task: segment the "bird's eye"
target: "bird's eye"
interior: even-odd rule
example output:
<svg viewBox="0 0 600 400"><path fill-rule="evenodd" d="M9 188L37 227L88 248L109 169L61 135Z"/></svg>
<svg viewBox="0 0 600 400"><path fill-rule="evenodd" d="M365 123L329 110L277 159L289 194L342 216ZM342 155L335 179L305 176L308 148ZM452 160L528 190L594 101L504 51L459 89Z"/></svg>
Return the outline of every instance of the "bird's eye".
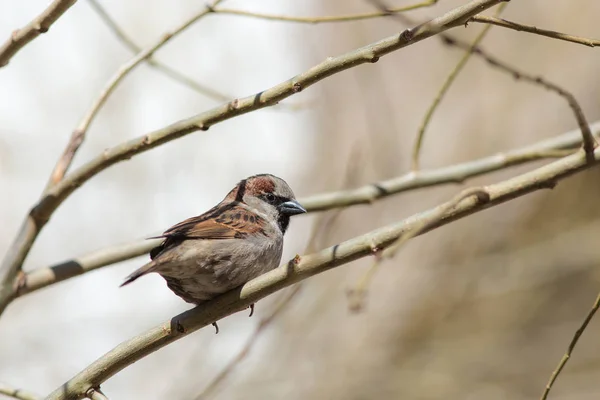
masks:
<svg viewBox="0 0 600 400"><path fill-rule="evenodd" d="M271 193L267 193L265 196L267 202L272 203L276 200L276 199L275 195Z"/></svg>

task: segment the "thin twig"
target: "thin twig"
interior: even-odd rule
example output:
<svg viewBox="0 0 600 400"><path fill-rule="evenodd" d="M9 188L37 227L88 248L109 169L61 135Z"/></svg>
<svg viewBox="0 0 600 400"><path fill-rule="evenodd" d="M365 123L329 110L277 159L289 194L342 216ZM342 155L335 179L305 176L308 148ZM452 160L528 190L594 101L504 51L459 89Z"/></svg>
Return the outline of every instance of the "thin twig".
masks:
<svg viewBox="0 0 600 400"><path fill-rule="evenodd" d="M503 19L480 15L476 15L469 20L469 22L473 22L489 24L522 32L526 32L551 38L584 45L590 47L600 46L600 40L581 37L535 27L521 24L511 21Z"/></svg>
<svg viewBox="0 0 600 400"><path fill-rule="evenodd" d="M216 389L234 370L248 355L262 333L277 317L277 316L289 306L300 291L302 283L298 283L287 293L283 297L267 317L262 318L252 334L247 340L244 346L210 382L201 393L196 396L195 400L207 399L211 397Z"/></svg>
<svg viewBox="0 0 600 400"><path fill-rule="evenodd" d="M413 148L411 160L411 170L418 171L420 167L420 153L425 133L434 113L438 108L439 104L469 60L473 52L472 49L476 48L482 41L488 32L492 25L487 25L476 37L462 57L452 70L438 91L433 101L428 108L419 127ZM495 15L499 15L508 3L502 3L497 9Z"/></svg>
<svg viewBox="0 0 600 400"><path fill-rule="evenodd" d="M461 183L470 178L518 165L543 159L563 157L573 153L573 149L581 143L581 137L578 131L573 131L525 147L475 160L431 170L421 170L417 174L411 173L384 181L369 184L361 187L321 194L299 199L309 212L314 212L363 204L371 204L379 199L416 189L452 183ZM99 268L146 254L157 244L157 240L138 240L128 243L109 247L47 267L34 269L26 274L16 296L21 296L48 286ZM600 132L600 121L591 125L594 132ZM154 236L150 233L147 237Z"/></svg>
<svg viewBox="0 0 600 400"><path fill-rule="evenodd" d="M232 96L227 95L198 82L167 65L151 57L144 59L148 64L172 79L193 90L216 101L226 101L231 100ZM136 44L118 25L103 7L98 0L87 0L92 8L106 25L124 45L126 47L135 54L140 53L143 49Z"/></svg>
<svg viewBox="0 0 600 400"><path fill-rule="evenodd" d="M165 34L156 42L152 45L140 51L136 56L120 67L107 83L96 100L75 129L65 150L54 169L49 183L47 187L48 188L62 181L64 176L71 164L75 154L83 141L90 125L108 98L124 78L135 68L146 59L150 57L159 49L203 17L213 12L214 7L224 0L213 0L211 4L205 6L202 11L198 12L170 33Z"/></svg>
<svg viewBox="0 0 600 400"><path fill-rule="evenodd" d="M441 209L448 209L447 213L425 230L429 230L535 191L554 187L558 181L589 168L600 160L600 148L595 151L595 163L589 163L583 150L537 169L496 184L485 186L485 192L489 197L489 201L483 202L472 196L450 207L446 203L428 211L417 214L399 223L393 224L354 238L318 252L301 257L297 256L286 264L200 306L176 316L170 320L122 343L101 357L49 395L47 400L80 399L91 388L97 387L111 377L133 363L159 349L199 329L238 311L244 310L252 304L267 296L284 288L318 274L371 254L373 246L384 249L392 244L405 233L422 224L424 220L428 220Z"/></svg>
<svg viewBox="0 0 600 400"><path fill-rule="evenodd" d="M390 8L384 11L367 13L338 16L329 16L307 17L268 14L235 9L217 8L214 13L251 17L266 20L312 24L346 22L357 21L384 17L393 14L414 10L420 8L433 6L440 0L427 0L423 2L401 7Z"/></svg>
<svg viewBox="0 0 600 400"><path fill-rule="evenodd" d="M517 80L522 80L537 85L541 86L548 90L555 92L566 100L574 115L581 132L582 140L582 145L591 161L593 157L593 151L597 143L591 131L586 118L581 107L573 94L568 91L544 78L526 73L492 56L481 48L470 46L469 44L456 39L449 35L445 34L439 36L447 46L455 46L468 51L480 57L490 65L513 76Z"/></svg>
<svg viewBox="0 0 600 400"><path fill-rule="evenodd" d="M558 376L561 372L570 358L575 347L579 339L587 327L589 323L592 319L600 306L600 295L599 293L591 309L588 314L579 328L575 333L569 345L567 350L561 359L558 365L552 374L540 399L542 400L546 400L552 387Z"/></svg>
<svg viewBox="0 0 600 400"><path fill-rule="evenodd" d="M377 62L380 57L413 44L451 28L461 25L472 16L503 1L504 0L473 0L468 3L454 9L427 23L405 31L337 57L331 57L307 71L271 88L248 97L237 99L208 111L108 149L67 176L45 193L44 197L34 206L22 224L18 234L11 244L0 268L0 314L14 298L19 283L17 279L22 264L39 233L57 207L73 192L96 174L117 163L170 141L200 130L206 130L211 126L228 119L253 111L271 106L336 73L367 63ZM196 15L181 26L173 33L166 36L125 65L120 73L114 76L81 123L78 129L84 132L107 96L124 76L145 58L151 56L154 51L176 34L182 31L202 16L212 12L210 5L205 11Z"/></svg>
<svg viewBox="0 0 600 400"><path fill-rule="evenodd" d="M46 33L49 29L69 8L75 4L76 0L55 0L39 15L27 25L20 29L13 31L10 37L0 48L0 68L6 66L12 57L25 46L41 34Z"/></svg>
<svg viewBox="0 0 600 400"><path fill-rule="evenodd" d="M41 396L25 390L15 388L4 383L0 382L0 394L6 396L11 397L15 399L22 400L37 400L41 399Z"/></svg>

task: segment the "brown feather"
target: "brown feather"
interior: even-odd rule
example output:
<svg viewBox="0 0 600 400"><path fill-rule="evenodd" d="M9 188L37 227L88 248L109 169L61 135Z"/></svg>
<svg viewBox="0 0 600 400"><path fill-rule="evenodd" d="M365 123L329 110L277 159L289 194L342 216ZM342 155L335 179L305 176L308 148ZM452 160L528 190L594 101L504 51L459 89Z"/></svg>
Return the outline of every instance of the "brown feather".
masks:
<svg viewBox="0 0 600 400"><path fill-rule="evenodd" d="M245 237L249 234L253 234L261 232L262 218L242 207L236 202L232 202L218 209L219 215L213 215L213 209L202 215L190 218L179 223L170 228L157 238L165 238L164 242L150 252L151 259L153 259L164 250L184 240L195 239L205 240L208 239L240 239Z"/></svg>

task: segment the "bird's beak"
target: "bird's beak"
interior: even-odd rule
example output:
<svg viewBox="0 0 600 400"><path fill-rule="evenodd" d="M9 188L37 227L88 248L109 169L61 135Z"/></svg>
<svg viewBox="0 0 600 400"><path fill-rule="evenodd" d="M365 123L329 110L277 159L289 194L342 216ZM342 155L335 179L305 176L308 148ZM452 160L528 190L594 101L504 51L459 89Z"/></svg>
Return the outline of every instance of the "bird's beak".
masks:
<svg viewBox="0 0 600 400"><path fill-rule="evenodd" d="M287 215L295 215L305 213L307 212L305 208L304 208L295 200L291 200L281 204L279 207L280 212Z"/></svg>

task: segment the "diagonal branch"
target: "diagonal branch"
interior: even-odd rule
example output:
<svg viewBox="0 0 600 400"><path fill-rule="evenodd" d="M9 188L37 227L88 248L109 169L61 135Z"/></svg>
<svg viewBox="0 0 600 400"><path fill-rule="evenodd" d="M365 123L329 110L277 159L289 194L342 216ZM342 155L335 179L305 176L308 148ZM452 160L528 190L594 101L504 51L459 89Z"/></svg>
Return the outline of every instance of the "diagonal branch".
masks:
<svg viewBox="0 0 600 400"><path fill-rule="evenodd" d="M578 131L573 131L525 147L475 160L436 169L424 170L352 189L320 194L300 199L301 204L310 212L314 212L363 204L371 204L379 199L416 189L452 183L460 183L470 178L545 158L563 157L582 142ZM48 267L35 269L26 274L16 296L22 296L45 287L105 266L146 254L157 244L159 240L138 240L129 243L109 247ZM595 132L600 133L600 121L592 124L591 129Z"/></svg>
<svg viewBox="0 0 600 400"><path fill-rule="evenodd" d="M38 16L26 26L20 29L13 31L10 38L0 47L0 68L6 66L14 55L25 46L41 34L46 33L49 29L70 7L74 5L77 0L55 0Z"/></svg>
<svg viewBox="0 0 600 400"><path fill-rule="evenodd" d="M203 17L211 13L214 7L219 4L222 0L213 0L211 4L205 6L203 10L197 13L183 23L171 32L165 34L156 42L152 45L141 51L133 58L122 66L119 69L110 79L102 90L99 97L95 100L91 107L80 122L72 134L71 138L66 148L54 169L47 187L48 188L61 182L70 166L73 160L75 154L83 141L91 123L114 90L127 75L142 62L153 55L155 52Z"/></svg>
<svg viewBox="0 0 600 400"><path fill-rule="evenodd" d="M197 92L214 100L223 102L227 101L232 97L227 95L200 83L172 68L151 57L144 59L150 66L158 70L174 80L188 87ZM127 36L107 12L98 0L88 0L89 4L105 24L126 47L135 54L137 54L143 51L131 38Z"/></svg>
<svg viewBox="0 0 600 400"><path fill-rule="evenodd" d="M452 10L426 23L337 57L331 57L307 71L296 76L271 88L248 97L237 99L208 111L108 149L98 156L71 173L58 183L47 190L43 197L32 209L23 223L0 267L0 314L15 296L15 289L18 285L17 277L22 264L37 236L58 206L73 192L91 178L108 167L170 141L200 130L206 130L214 124L260 109L273 105L334 74L367 63L377 62L381 57L454 27L463 25L469 18L484 10L502 2L504 0L473 0L468 3ZM85 132L89 123L106 98L106 94L102 94L78 128ZM158 44L141 53L124 67L123 71L128 71L156 50ZM200 13L179 28L178 33L193 23ZM124 76L119 72L110 82L118 82ZM104 89L109 92L115 88L111 83ZM163 37L164 43L173 35Z"/></svg>
<svg viewBox="0 0 600 400"><path fill-rule="evenodd" d="M534 26L523 25L515 22L503 19L480 15L476 15L467 22L473 22L489 24L522 32L526 32L564 41L581 44L590 47L600 46L600 40L581 37L544 29L538 28Z"/></svg>
<svg viewBox="0 0 600 400"><path fill-rule="evenodd" d="M492 56L481 48L476 46L474 47L465 42L456 39L449 35L445 34L440 36L446 45L455 46L479 56L491 66L496 68L513 76L516 80L520 80L534 84L556 93L566 100L574 115L581 132L584 150L591 160L593 157L593 151L597 143L592 133L582 108L573 94L559 86L539 76L535 76L524 72Z"/></svg>
<svg viewBox="0 0 600 400"><path fill-rule="evenodd" d="M579 339L587 327L589 323L592 319L600 306L600 295L599 293L591 309L584 320L579 328L575 333L571 341L565 354L564 354L555 370L553 372L545 388L540 400L546 400L552 387L558 376L562 371L566 364L570 358L575 347Z"/></svg>
<svg viewBox="0 0 600 400"><path fill-rule="evenodd" d="M432 229L532 192L542 189L553 188L558 181L589 168L600 160L600 148L594 152L594 163L588 162L584 150L579 150L574 154L532 171L512 178L505 181L482 188L487 194L485 202L481 202L478 196L471 196L450 207L445 204L415 215L401 222L384 227L333 246L318 252L294 259L278 268L253 280L242 286L200 306L176 316L170 320L122 343L101 357L49 395L48 400L81 399L89 389L96 387L126 367L157 350L201 328L238 311L244 310L250 305L267 296L284 288L313 276L371 254L374 247L383 249L391 245L402 235L420 225L441 209L449 209L441 218L431 223L427 229Z"/></svg>
<svg viewBox="0 0 600 400"><path fill-rule="evenodd" d="M0 383L0 395L9 397L20 400L37 400L42 398L38 395L23 389L18 389L1 382Z"/></svg>

